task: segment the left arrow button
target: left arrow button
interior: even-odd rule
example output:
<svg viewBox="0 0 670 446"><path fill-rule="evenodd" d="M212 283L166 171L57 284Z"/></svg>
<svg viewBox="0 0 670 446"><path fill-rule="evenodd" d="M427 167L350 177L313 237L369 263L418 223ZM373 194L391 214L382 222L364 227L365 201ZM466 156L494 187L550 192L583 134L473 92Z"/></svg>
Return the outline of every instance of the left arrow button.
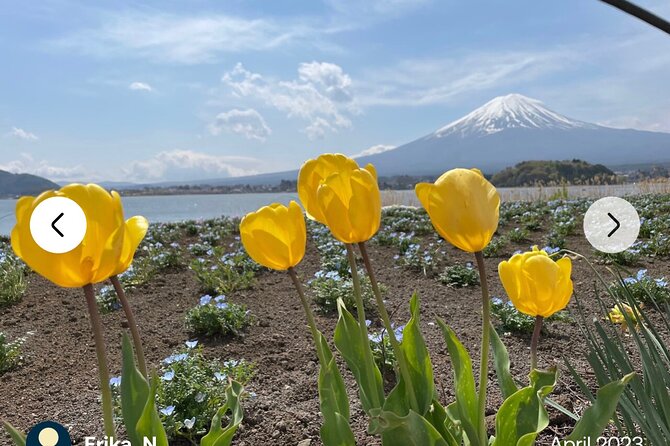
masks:
<svg viewBox="0 0 670 446"><path fill-rule="evenodd" d="M53 221L51 224L51 226L56 232L60 237L64 237L64 234L56 227L56 223L64 216L64 213L61 212Z"/></svg>
<svg viewBox="0 0 670 446"><path fill-rule="evenodd" d="M69 198L60 196L47 198L37 205L30 216L30 233L35 243L45 251L55 254L67 253L78 247L86 235L87 227L87 220L84 211L76 202Z"/></svg>

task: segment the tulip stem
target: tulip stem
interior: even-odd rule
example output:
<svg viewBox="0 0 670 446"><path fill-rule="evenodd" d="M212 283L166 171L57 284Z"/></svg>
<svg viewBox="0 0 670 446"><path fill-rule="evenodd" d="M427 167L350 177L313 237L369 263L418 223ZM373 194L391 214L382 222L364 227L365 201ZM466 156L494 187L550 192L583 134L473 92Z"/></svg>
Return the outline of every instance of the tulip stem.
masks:
<svg viewBox="0 0 670 446"><path fill-rule="evenodd" d="M294 284L299 296L314 340L318 358L322 366L327 366L326 360L320 347L320 339L319 332L316 325L311 308L307 300L301 283L294 268L290 266L288 273Z"/></svg>
<svg viewBox="0 0 670 446"><path fill-rule="evenodd" d="M478 268L480 278L482 297L482 310L483 308L481 356L478 399L480 444L488 444L488 435L486 427L485 413L486 409L487 397L488 369L490 334L490 305L489 292L483 253L480 251L474 253Z"/></svg>
<svg viewBox="0 0 670 446"><path fill-rule="evenodd" d="M538 315L535 319L535 324L531 342L531 372L537 368L537 352L539 341L540 336L543 323L543 317Z"/></svg>
<svg viewBox="0 0 670 446"><path fill-rule="evenodd" d="M370 346L370 341L368 335L364 305L362 299L360 281L357 268L356 260L352 244L345 243L345 246L347 251L348 259L350 266L357 312L361 339L363 343L366 362L368 364L375 365ZM376 382L374 374L374 367L365 367L368 374L368 379L371 384ZM383 401L372 401L375 407L381 407ZM371 397L377 398L376 392Z"/></svg>
<svg viewBox="0 0 670 446"><path fill-rule="evenodd" d="M396 337L392 327L389 315L383 301L376 277L373 270L365 242L360 242L358 245L369 277L379 312L390 340L395 356L398 361L400 372L405 382L412 406L413 410L418 413L423 412L419 406L411 377L405 355Z"/></svg>
<svg viewBox="0 0 670 446"><path fill-rule="evenodd" d="M149 378L146 363L144 352L138 327L134 314L121 283L116 275L115 275L110 278L127 319L134 345L138 363L138 367L143 376L148 379Z"/></svg>
<svg viewBox="0 0 670 446"><path fill-rule="evenodd" d="M92 284L88 284L83 287L88 309L95 344L100 382L102 401L102 406L105 434L110 438L115 435L115 429L113 415L112 395L110 385L110 381L103 335L102 322L99 314Z"/></svg>

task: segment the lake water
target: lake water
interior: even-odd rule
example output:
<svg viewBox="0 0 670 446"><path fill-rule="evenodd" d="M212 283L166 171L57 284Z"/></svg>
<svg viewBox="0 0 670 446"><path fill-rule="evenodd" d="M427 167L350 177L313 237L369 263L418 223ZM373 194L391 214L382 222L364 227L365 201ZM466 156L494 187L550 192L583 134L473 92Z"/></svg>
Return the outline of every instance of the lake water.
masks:
<svg viewBox="0 0 670 446"><path fill-rule="evenodd" d="M297 193L253 193L245 194L197 195L151 196L123 197L125 216L143 215L151 222L169 222L193 219L206 219L221 216L241 216L264 205L276 202L286 204L291 200L297 200ZM570 197L586 197L599 198L605 196L622 196L641 193L670 193L668 182L659 184L596 186L571 186L566 189ZM498 188L503 200L528 200L547 199L562 188L543 188L533 187L531 188ZM0 235L8 235L15 223L14 211L16 200L0 200ZM413 191L382 191L382 200L384 205L398 204L416 206L418 202Z"/></svg>
<svg viewBox="0 0 670 446"><path fill-rule="evenodd" d="M297 200L297 193L263 193L259 194L191 195L125 197L122 199L126 218L135 215L143 215L151 222L169 222L196 219L207 219L222 216L241 216L262 206L275 202L286 204L291 200ZM0 234L8 235L15 223L14 211L16 200L0 200Z"/></svg>

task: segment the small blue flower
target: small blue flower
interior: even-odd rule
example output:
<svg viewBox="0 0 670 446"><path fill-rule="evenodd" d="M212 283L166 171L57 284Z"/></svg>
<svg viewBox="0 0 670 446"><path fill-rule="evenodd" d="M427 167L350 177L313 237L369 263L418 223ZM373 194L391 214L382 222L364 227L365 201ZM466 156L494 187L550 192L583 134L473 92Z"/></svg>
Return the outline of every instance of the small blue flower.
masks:
<svg viewBox="0 0 670 446"><path fill-rule="evenodd" d="M218 372L217 371L214 375L214 376L217 381L222 381L220 382L226 381L227 377L226 374Z"/></svg>
<svg viewBox="0 0 670 446"><path fill-rule="evenodd" d="M216 308L219 309L224 310L228 308L229 304L225 302L221 302L216 304Z"/></svg>
<svg viewBox="0 0 670 446"><path fill-rule="evenodd" d="M109 383L111 387L115 387L120 386L122 377L112 377L109 381Z"/></svg>
<svg viewBox="0 0 670 446"><path fill-rule="evenodd" d="M403 338L403 331L405 327L405 325L402 325L395 328L394 327L394 332L396 339L397 337L398 342L402 342Z"/></svg>
<svg viewBox="0 0 670 446"><path fill-rule="evenodd" d="M212 301L212 297L209 295L205 295L200 298L200 305L203 306L208 304Z"/></svg>
<svg viewBox="0 0 670 446"><path fill-rule="evenodd" d="M215 302L220 303L225 301L226 300L226 296L224 295L219 295L214 298Z"/></svg>
<svg viewBox="0 0 670 446"><path fill-rule="evenodd" d="M367 320L367 318L365 321L366 327L370 327L371 323L371 320Z"/></svg>
<svg viewBox="0 0 670 446"><path fill-rule="evenodd" d="M241 360L227 360L229 361L225 361L223 365L227 368L236 367L241 363Z"/></svg>
<svg viewBox="0 0 670 446"><path fill-rule="evenodd" d="M172 381L175 375L175 372L172 370L170 370L166 372L165 373L161 378L161 380L166 381Z"/></svg>
<svg viewBox="0 0 670 446"><path fill-rule="evenodd" d="M491 301L493 305L501 305L503 302L501 298L497 297L492 297Z"/></svg>
<svg viewBox="0 0 670 446"><path fill-rule="evenodd" d="M374 343L377 344L381 343L382 341L382 335L379 333L369 333L368 336L369 340Z"/></svg>
<svg viewBox="0 0 670 446"><path fill-rule="evenodd" d="M185 344L187 347L187 348L191 349L195 348L198 344L198 340L193 340L195 341L186 341Z"/></svg>
<svg viewBox="0 0 670 446"><path fill-rule="evenodd" d="M172 405L170 406L169 406L160 410L160 413L165 416L171 416L174 412L175 408L176 407Z"/></svg>
<svg viewBox="0 0 670 446"><path fill-rule="evenodd" d="M639 270L636 276L637 280L640 281L644 279L647 273L647 269L643 269Z"/></svg>
<svg viewBox="0 0 670 446"><path fill-rule="evenodd" d="M166 358L163 362L168 365L176 362L180 362L188 358L188 356L185 352L180 354L175 354L170 356Z"/></svg>
<svg viewBox="0 0 670 446"><path fill-rule="evenodd" d="M193 417L190 419L185 419L184 422L183 421L185 427L190 430L191 429L194 427L196 419L197 418Z"/></svg>

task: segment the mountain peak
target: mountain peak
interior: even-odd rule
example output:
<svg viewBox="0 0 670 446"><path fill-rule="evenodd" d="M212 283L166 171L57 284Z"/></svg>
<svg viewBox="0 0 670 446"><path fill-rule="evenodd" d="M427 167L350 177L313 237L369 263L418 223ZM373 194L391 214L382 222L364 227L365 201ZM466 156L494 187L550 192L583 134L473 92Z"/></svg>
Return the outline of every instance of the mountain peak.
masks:
<svg viewBox="0 0 670 446"><path fill-rule="evenodd" d="M541 101L515 93L494 98L482 106L463 117L437 130L431 137L440 138L449 135L455 134L462 137L469 136L483 136L514 128L543 129L595 128L595 125L569 118L546 108Z"/></svg>

